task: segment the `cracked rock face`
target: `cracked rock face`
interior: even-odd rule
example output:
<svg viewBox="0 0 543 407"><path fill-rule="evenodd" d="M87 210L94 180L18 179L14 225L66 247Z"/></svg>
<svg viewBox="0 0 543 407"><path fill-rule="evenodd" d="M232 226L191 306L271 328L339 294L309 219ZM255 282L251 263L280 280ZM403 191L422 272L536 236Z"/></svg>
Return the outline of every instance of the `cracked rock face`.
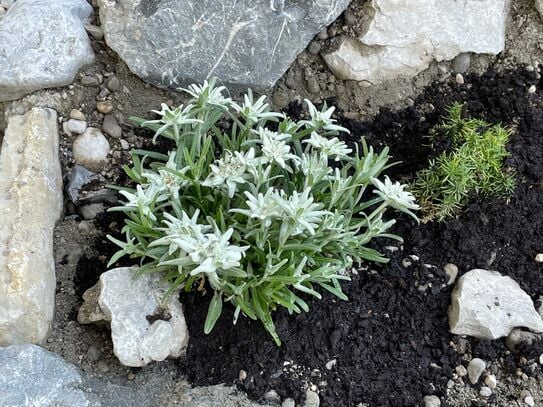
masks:
<svg viewBox="0 0 543 407"><path fill-rule="evenodd" d="M342 79L365 81L376 83L402 77L412 77L427 68L432 61L451 60L459 54L469 52L478 53L497 54L503 51L505 43L505 26L510 0L419 0L415 1L393 0L372 0L368 5L368 16L374 16L364 24L367 29L359 38L346 38L339 45L336 50L324 55L324 59L336 76Z"/></svg>
<svg viewBox="0 0 543 407"><path fill-rule="evenodd" d="M40 89L65 86L71 83L80 68L94 60L94 55L83 22L92 12L92 7L84 0L18 0L0 20L0 101L14 100Z"/></svg>
<svg viewBox="0 0 543 407"><path fill-rule="evenodd" d="M543 332L543 321L535 309L532 299L514 280L495 271L475 269L463 275L459 280L452 294L452 303L449 309L449 321L451 332L458 335L467 335L486 340L492 340L507 336L515 328L527 328L536 332Z"/></svg>
<svg viewBox="0 0 543 407"><path fill-rule="evenodd" d="M162 361L169 357L179 357L185 352L188 341L188 333L182 307L174 293L163 302L164 296L169 287L160 283L160 277L149 275L144 275L138 278L133 278L137 269L131 268L118 268L103 273L98 284L86 292L83 297L85 301L80 310L78 318L81 323L99 323L104 320L111 323L111 333L115 354L123 365L134 367L144 366L153 361Z"/></svg>
<svg viewBox="0 0 543 407"><path fill-rule="evenodd" d="M48 337L53 318L56 283L53 250L53 235L54 227L61 214L63 197L61 169L58 154L59 146L56 111L49 109L35 108L23 116L13 116L9 118L0 156L0 212L2 221L0 223L0 346L24 343L43 343Z"/></svg>
<svg viewBox="0 0 543 407"><path fill-rule="evenodd" d="M260 90L271 87L284 73L295 58L321 29L333 22L348 5L350 0L120 0L99 0L101 21L107 44L116 51L134 73L159 87L175 88L217 76L222 83L240 89L248 86Z"/></svg>

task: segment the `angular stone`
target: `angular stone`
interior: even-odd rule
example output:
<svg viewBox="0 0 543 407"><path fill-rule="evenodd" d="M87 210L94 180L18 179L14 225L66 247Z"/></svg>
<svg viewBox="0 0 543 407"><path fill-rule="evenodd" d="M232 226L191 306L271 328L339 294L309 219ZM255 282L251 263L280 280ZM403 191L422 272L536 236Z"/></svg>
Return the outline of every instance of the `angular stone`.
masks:
<svg viewBox="0 0 543 407"><path fill-rule="evenodd" d="M427 68L431 61L450 60L464 52L497 54L503 51L505 42L505 27L507 14L509 7L509 0L481 0L477 1L435 0L404 1L392 0L374 0L367 3L368 10L367 15L372 16L364 33L359 38L347 38L340 42L339 46L324 56L325 61L338 78L376 83L401 77L412 77Z"/></svg>
<svg viewBox="0 0 543 407"><path fill-rule="evenodd" d="M462 335L467 335L482 339L489 340L507 336L514 328L521 327L527 328L537 332L543 332L543 321L535 309L531 298L514 280L497 272L479 269L475 269L461 276L452 294L452 303L448 310L450 329L453 334Z"/></svg>
<svg viewBox="0 0 543 407"><path fill-rule="evenodd" d="M84 0L18 0L0 20L0 101L14 100L39 89L64 86L70 84L81 67L92 62L94 57L90 42L84 27L84 21L92 12L92 7Z"/></svg>
<svg viewBox="0 0 543 407"><path fill-rule="evenodd" d="M106 324L109 322L106 316L101 309L98 303L98 298L100 294L100 284L98 283L91 288L86 291L83 295L83 303L79 310L78 315L78 322L82 324Z"/></svg>
<svg viewBox="0 0 543 407"><path fill-rule="evenodd" d="M107 181L103 176L94 173L79 165L75 165L69 177L68 185L66 191L71 201L76 205L82 205L96 203L105 203L114 204L118 201L116 192L106 187Z"/></svg>
<svg viewBox="0 0 543 407"><path fill-rule="evenodd" d="M55 406L86 407L125 406L140 407L152 405L151 397L147 392L114 384L89 377L80 372L75 366L65 361L60 357L38 346L26 344L0 348L0 402L0 406Z"/></svg>
<svg viewBox="0 0 543 407"><path fill-rule="evenodd" d="M111 333L115 354L123 365L127 366L138 367L146 365L152 361L161 361L169 357L178 357L184 354L188 341L188 333L182 307L174 293L163 303L164 296L169 287L160 281L160 277L146 274L138 278L134 278L136 268L118 268L103 273L100 278L99 284L86 292L84 296L85 302L79 313L79 321L84 323L101 321L102 316L96 307L96 293L99 288L98 304L105 320L111 322Z"/></svg>
<svg viewBox="0 0 543 407"><path fill-rule="evenodd" d="M3 141L0 158L0 211L2 218L0 225L0 346L29 342L34 343L41 343L47 339L53 318L56 282L53 252L53 233L54 227L62 212L62 178L58 154L59 144L56 111L49 109L35 108L23 116L14 116L8 119L8 125Z"/></svg>
<svg viewBox="0 0 543 407"><path fill-rule="evenodd" d="M262 0L127 0L120 1L99 0L101 22L107 44L124 60L132 71L143 79L160 87L175 88L215 76L222 82L231 87L250 87L261 90L271 87L284 73L299 53L304 50L317 33L336 19L349 4L350 0L306 0L302 1Z"/></svg>

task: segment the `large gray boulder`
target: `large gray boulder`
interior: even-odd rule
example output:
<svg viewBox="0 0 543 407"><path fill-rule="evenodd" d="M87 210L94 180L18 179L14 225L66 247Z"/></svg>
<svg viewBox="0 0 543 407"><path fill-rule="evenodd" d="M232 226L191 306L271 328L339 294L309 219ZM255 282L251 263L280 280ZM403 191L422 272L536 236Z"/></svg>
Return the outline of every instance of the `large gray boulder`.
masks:
<svg viewBox="0 0 543 407"><path fill-rule="evenodd" d="M99 283L84 294L85 302L80 310L78 318L81 323L110 323L112 340L115 354L123 365L134 367L144 366L153 361L162 361L169 357L177 358L185 353L189 337L182 306L175 292L165 300L165 294L169 286L161 282L160 276L145 274L135 279L136 268L116 268L102 274Z"/></svg>
<svg viewBox="0 0 543 407"><path fill-rule="evenodd" d="M527 328L536 332L543 332L543 321L535 309L531 298L514 280L497 272L479 269L474 269L463 275L459 280L452 294L452 302L449 308L449 321L451 333L459 335L467 335L482 339L489 340L505 337L515 328Z"/></svg>
<svg viewBox="0 0 543 407"><path fill-rule="evenodd" d="M107 44L117 52L135 74L160 87L176 88L216 76L226 85L262 89L271 87L283 74L296 57L322 28L332 23L347 6L351 0L305 0L301 1L283 0L99 0L101 21Z"/></svg>
<svg viewBox="0 0 543 407"><path fill-rule="evenodd" d="M401 77L412 77L427 68L432 61L452 60L457 55L468 52L490 54L497 54L504 50L506 17L509 7L509 0L425 0L409 1L387 0L372 0L368 5L367 15L371 16L365 24L366 30L357 38L345 38L335 50L324 55L324 59L338 78L376 83Z"/></svg>
<svg viewBox="0 0 543 407"><path fill-rule="evenodd" d="M63 201L61 168L58 155L59 145L56 111L49 109L34 108L24 115L9 118L0 154L0 212L2 221L0 223L0 346L24 343L42 343L47 339L53 318L56 283L53 250L53 235L54 227L61 214Z"/></svg>
<svg viewBox="0 0 543 407"><path fill-rule="evenodd" d="M81 67L92 62L94 57L90 42L84 27L84 21L92 12L92 7L84 0L18 0L0 20L0 101L14 100L39 89L64 86L70 84Z"/></svg>

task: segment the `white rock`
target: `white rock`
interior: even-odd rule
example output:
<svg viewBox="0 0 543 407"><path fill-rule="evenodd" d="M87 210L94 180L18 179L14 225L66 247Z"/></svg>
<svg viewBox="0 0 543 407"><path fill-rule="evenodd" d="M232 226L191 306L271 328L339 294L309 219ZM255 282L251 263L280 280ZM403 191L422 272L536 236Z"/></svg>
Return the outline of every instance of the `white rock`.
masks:
<svg viewBox="0 0 543 407"><path fill-rule="evenodd" d="M535 405L535 401L533 397L531 396L527 396L524 398L524 402L530 407L534 407Z"/></svg>
<svg viewBox="0 0 543 407"><path fill-rule="evenodd" d="M315 392L309 389L305 391L305 394L306 398L304 403L304 407L319 407L320 405L320 400L319 395Z"/></svg>
<svg viewBox="0 0 543 407"><path fill-rule="evenodd" d="M535 261L539 263L543 263L543 253L540 253L535 256Z"/></svg>
<svg viewBox="0 0 543 407"><path fill-rule="evenodd" d="M491 374L490 374L486 376L484 382L490 389L495 389L497 386L497 380L495 375Z"/></svg>
<svg viewBox="0 0 543 407"><path fill-rule="evenodd" d="M452 303L448 310L450 329L453 334L466 335L488 340L495 339L506 336L516 327L525 327L537 332L543 332L543 321L535 309L531 299L514 280L495 271L476 269L463 275L459 280L452 294Z"/></svg>
<svg viewBox="0 0 543 407"><path fill-rule="evenodd" d="M109 142L100 130L89 126L83 134L77 137L73 144L73 155L75 162L91 170L98 171L107 162L107 158L110 148Z"/></svg>
<svg viewBox="0 0 543 407"><path fill-rule="evenodd" d="M0 212L2 221L0 223L0 346L30 342L38 344L46 340L49 334L54 312L54 299L56 284L53 251L53 229L62 212L62 178L58 154L59 144L56 111L49 109L34 108L23 116L9 117L0 156Z"/></svg>
<svg viewBox="0 0 543 407"><path fill-rule="evenodd" d="M441 403L440 398L434 395L426 395L423 400L425 404L425 407L440 407L441 405Z"/></svg>
<svg viewBox="0 0 543 407"><path fill-rule="evenodd" d="M71 83L80 68L94 60L94 55L83 22L92 12L92 7L84 0L19 0L10 8L8 13L0 20L0 43L2 47L0 54L0 101L14 100L39 89L64 86Z"/></svg>
<svg viewBox="0 0 543 407"><path fill-rule="evenodd" d="M163 297L168 287L160 282L159 276L145 275L134 279L135 268L118 268L103 273L98 284L100 291L98 298L98 304L105 317L111 324L111 333L115 354L123 365L127 366L138 367L146 365L152 361L161 361L169 357L179 357L184 354L188 341L188 333L182 307L174 293L162 304ZM96 310L91 304L83 304L87 309ZM79 320L85 319L80 312ZM93 311L94 318L99 314ZM90 290L97 291L95 287Z"/></svg>
<svg viewBox="0 0 543 407"><path fill-rule="evenodd" d="M80 134L84 133L87 128L87 123L84 121L73 119L69 119L67 122L66 128L72 133Z"/></svg>
<svg viewBox="0 0 543 407"><path fill-rule="evenodd" d="M486 363L481 359L477 358L473 358L469 363L467 369L468 376L469 380L472 384L476 384L479 380L486 367Z"/></svg>
<svg viewBox="0 0 543 407"><path fill-rule="evenodd" d="M445 274L446 273L449 277L449 279L447 283L448 285L452 285L456 280L459 271L457 266L456 265L451 263L447 263L444 267Z"/></svg>
<svg viewBox="0 0 543 407"><path fill-rule="evenodd" d="M431 61L451 60L459 54L467 52L497 54L503 51L505 42L505 25L509 4L509 0L481 0L475 1L433 0L403 1L393 0L374 0L368 3L369 9L365 15L374 15L366 31L358 38L348 38L342 41L336 50L323 56L330 68L338 78L376 83L400 77L412 77L428 67Z"/></svg>
<svg viewBox="0 0 543 407"><path fill-rule="evenodd" d="M479 392L479 394L483 397L487 398L491 396L492 395L492 391L489 387L483 386L482 386Z"/></svg>

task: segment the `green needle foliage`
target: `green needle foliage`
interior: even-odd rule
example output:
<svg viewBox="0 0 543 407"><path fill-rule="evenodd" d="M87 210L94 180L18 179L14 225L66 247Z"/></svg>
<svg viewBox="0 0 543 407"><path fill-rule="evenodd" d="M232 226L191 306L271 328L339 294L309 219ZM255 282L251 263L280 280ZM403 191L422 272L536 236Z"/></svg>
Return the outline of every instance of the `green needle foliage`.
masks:
<svg viewBox="0 0 543 407"><path fill-rule="evenodd" d="M456 103L449 108L442 124L434 128L429 135L433 149L438 144L450 144L449 148L429 163L429 167L418 172L412 190L421 205L425 221L435 219L439 221L457 215L470 200L477 195L486 196L506 197L512 193L515 185L515 174L503 169L504 159L511 155L505 149L512 132L498 124L491 125L482 120L464 117L464 104Z"/></svg>
<svg viewBox="0 0 543 407"><path fill-rule="evenodd" d="M418 209L411 194L386 177L381 181L377 178L389 165L386 147L379 155L364 143L354 151L334 135L349 131L337 125L331 117L335 108L316 109L308 100L310 119L295 122L282 113L270 112L264 96L255 100L250 90L240 105L223 95L224 87L215 87L214 80L201 86L193 85L184 90L193 97L189 104L173 109L163 104L157 120L133 119L140 125L155 131L154 139L164 137L174 141L175 149L166 154L148 151L133 150L133 165L124 168L135 184L135 189L118 188L127 201L111 210L125 212L124 240L108 237L121 248L110 260L111 265L124 255L140 259L139 273L161 273L171 286L170 294L179 289L189 291L208 283L214 292L204 327L206 333L210 332L221 314L224 302L230 302L235 308L234 324L240 314L262 322L276 343L281 344L272 319L272 312L284 306L290 313L308 311L307 296L321 298L318 288L326 290L346 301L340 282L349 279L348 269L357 261L387 262L386 258L367 245L375 237L401 238L386 232L396 221L387 216L390 209L414 215L411 211Z"/></svg>

